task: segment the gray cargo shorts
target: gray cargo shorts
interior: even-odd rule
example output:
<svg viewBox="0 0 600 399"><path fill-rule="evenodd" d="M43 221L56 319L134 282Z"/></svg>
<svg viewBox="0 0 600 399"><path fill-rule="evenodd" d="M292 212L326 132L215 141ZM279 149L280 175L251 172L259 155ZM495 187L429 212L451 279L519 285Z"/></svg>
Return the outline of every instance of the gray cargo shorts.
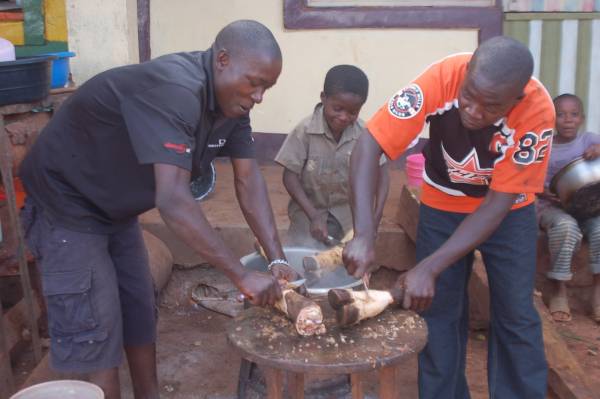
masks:
<svg viewBox="0 0 600 399"><path fill-rule="evenodd" d="M51 366L57 371L85 373L117 367L122 363L124 345L142 345L154 343L156 339L156 322L155 293L149 266L148 256L139 224L136 222L114 234L93 234L74 231L53 224L31 200L27 199L21 214L21 220L28 247L36 258L42 281L43 293L47 302L49 331L51 340L50 353Z"/></svg>

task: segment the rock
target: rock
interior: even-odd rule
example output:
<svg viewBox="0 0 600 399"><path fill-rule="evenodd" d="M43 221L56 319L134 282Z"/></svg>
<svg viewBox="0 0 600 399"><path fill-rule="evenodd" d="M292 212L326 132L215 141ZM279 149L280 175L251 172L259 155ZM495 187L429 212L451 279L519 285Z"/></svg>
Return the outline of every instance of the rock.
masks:
<svg viewBox="0 0 600 399"><path fill-rule="evenodd" d="M144 230L143 232L143 236L148 253L151 273L155 284L155 288L159 293L168 282L170 278L173 266L173 257L170 251L164 242L149 232Z"/></svg>

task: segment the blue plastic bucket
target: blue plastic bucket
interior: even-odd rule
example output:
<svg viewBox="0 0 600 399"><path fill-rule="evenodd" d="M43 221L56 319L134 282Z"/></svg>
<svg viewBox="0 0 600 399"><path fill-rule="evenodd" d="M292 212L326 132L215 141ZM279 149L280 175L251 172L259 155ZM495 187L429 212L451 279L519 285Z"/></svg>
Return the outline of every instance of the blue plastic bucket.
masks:
<svg viewBox="0 0 600 399"><path fill-rule="evenodd" d="M54 52L45 54L46 55L52 55L57 57L52 63L51 88L60 88L64 87L67 83L69 75L70 70L69 63L69 58L75 56L75 52Z"/></svg>

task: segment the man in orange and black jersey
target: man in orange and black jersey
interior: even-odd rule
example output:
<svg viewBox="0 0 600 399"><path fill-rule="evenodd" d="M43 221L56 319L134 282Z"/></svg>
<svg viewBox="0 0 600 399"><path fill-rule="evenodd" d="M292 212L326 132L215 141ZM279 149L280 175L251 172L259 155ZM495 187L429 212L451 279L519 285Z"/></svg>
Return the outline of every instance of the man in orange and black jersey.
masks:
<svg viewBox="0 0 600 399"><path fill-rule="evenodd" d="M344 249L344 262L349 272L360 278L373 266L375 230L372 213L378 159L383 152L391 159L397 159L418 135L425 123L430 123L430 138L423 152L426 158L417 239L417 265L399 278L397 284L405 288L404 306L420 312L427 322L429 331L428 344L419 356L419 393L421 399L470 398L465 376L465 365L468 319L467 285L475 248L482 253L489 279L491 298L491 317L488 362L489 397L506 398L545 398L547 373L540 319L533 305L537 228L533 203L536 192L542 192L555 119L552 101L542 84L532 77L533 60L528 48L508 37L497 37L484 42L474 53L452 55L434 64L389 100L367 124L369 132L361 136L351 156L351 179L355 237Z"/></svg>

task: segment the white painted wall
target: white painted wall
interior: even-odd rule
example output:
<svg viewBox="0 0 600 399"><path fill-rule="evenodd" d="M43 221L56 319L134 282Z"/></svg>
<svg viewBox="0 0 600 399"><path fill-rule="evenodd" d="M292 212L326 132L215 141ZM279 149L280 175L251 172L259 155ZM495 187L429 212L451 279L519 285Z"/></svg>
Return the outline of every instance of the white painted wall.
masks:
<svg viewBox="0 0 600 399"><path fill-rule="evenodd" d="M360 116L366 119L396 91L417 75L429 64L442 57L455 52L473 50L477 43L477 32L472 30L344 29L309 30L286 30L283 26L283 0L199 0L151 0L151 51L153 57L176 51L202 50L208 48L219 30L229 22L239 19L256 19L271 29L281 45L284 57L283 71L276 86L267 93L263 103L255 108L251 116L254 131L287 133L304 117L309 114L318 101L326 71L335 64L347 63L357 65L365 71L370 80L370 94ZM136 0L67 0L67 12L69 28L69 47L78 54L71 60L74 80L78 85L101 71L121 65L138 62Z"/></svg>
<svg viewBox="0 0 600 399"><path fill-rule="evenodd" d="M66 0L69 41L69 48L76 53L76 57L70 59L71 73L76 84L80 84L96 74L107 69L118 66L138 62L137 17L136 0Z"/></svg>
<svg viewBox="0 0 600 399"><path fill-rule="evenodd" d="M283 70L278 82L266 95L263 103L255 107L251 116L254 131L287 133L304 117L310 113L317 102L327 70L337 64L347 63L356 65L363 69L370 80L370 94L360 116L366 119L398 89L421 72L429 64L446 55L461 51L472 51L477 46L477 33L473 30L344 29L309 30L286 30L283 26L283 0L222 0L218 1L164 0L151 0L151 48L153 57L172 52L205 49L209 47L218 31L229 22L239 19L254 19L263 23L271 29L282 47L284 61Z"/></svg>

